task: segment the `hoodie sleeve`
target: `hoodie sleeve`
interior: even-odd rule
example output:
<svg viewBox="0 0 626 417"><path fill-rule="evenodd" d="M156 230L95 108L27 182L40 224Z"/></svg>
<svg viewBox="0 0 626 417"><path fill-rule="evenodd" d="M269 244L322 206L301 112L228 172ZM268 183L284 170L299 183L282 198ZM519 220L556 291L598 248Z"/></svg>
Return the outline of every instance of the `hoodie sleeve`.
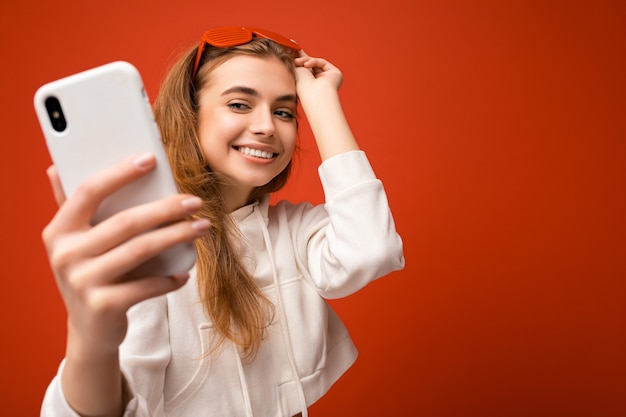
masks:
<svg viewBox="0 0 626 417"><path fill-rule="evenodd" d="M338 298L346 296L357 291L373 280L404 267L402 240L396 231L394 222L382 183L375 175L367 158L363 151L351 151L336 156L323 162L319 169L319 173L324 190L326 202L323 208L328 215L308 227L305 235L307 264L311 278L324 298Z"/></svg>
<svg viewBox="0 0 626 417"><path fill-rule="evenodd" d="M165 296L145 301L132 307L128 312L129 324L128 332L124 341L120 348L120 357L122 372L124 376L123 386L128 403L122 417L164 417L163 402L163 387L166 367L170 357L168 338L166 310L167 310ZM61 376L65 360L60 366L57 374L48 387L42 404L41 417L81 417L70 406L67 401L61 385ZM141 387L141 392L136 391L133 387Z"/></svg>

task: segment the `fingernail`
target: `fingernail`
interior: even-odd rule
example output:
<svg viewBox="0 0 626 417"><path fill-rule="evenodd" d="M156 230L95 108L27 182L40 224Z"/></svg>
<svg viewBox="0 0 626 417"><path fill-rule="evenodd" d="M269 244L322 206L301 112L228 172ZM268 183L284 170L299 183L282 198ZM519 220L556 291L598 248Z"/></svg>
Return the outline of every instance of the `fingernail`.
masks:
<svg viewBox="0 0 626 417"><path fill-rule="evenodd" d="M191 213L197 211L202 205L202 200L198 197L191 197L182 201L182 205Z"/></svg>
<svg viewBox="0 0 626 417"><path fill-rule="evenodd" d="M204 219L198 219L200 220L195 220L192 224L192 226L197 232L202 233L206 232L209 228L210 227L210 223L208 220Z"/></svg>
<svg viewBox="0 0 626 417"><path fill-rule="evenodd" d="M171 278L172 278L179 281L187 281L191 275L187 272L183 273L180 273L172 275Z"/></svg>
<svg viewBox="0 0 626 417"><path fill-rule="evenodd" d="M135 158L133 161L136 167L142 170L145 170L152 167L154 165L155 159L153 154L149 153L144 153Z"/></svg>

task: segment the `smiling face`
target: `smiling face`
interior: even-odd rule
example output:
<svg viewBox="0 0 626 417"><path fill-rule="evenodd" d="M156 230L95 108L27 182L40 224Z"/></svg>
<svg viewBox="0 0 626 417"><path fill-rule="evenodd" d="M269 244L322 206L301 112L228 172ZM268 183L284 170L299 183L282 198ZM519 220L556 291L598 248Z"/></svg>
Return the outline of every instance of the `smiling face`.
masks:
<svg viewBox="0 0 626 417"><path fill-rule="evenodd" d="M295 80L293 75L281 61L275 58L264 58L240 55L227 60L212 71L207 84L200 93L198 117L198 133L201 149L207 163L219 177L222 194L228 210L233 210L246 204L253 189L265 185L285 169L291 160L296 145L297 131L296 111L297 105Z"/></svg>

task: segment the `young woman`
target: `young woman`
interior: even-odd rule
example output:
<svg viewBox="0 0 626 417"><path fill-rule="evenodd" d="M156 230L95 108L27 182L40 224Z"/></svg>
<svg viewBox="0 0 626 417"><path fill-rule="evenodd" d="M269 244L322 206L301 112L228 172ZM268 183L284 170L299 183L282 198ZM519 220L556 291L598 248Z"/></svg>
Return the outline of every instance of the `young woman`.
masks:
<svg viewBox="0 0 626 417"><path fill-rule="evenodd" d="M64 198L53 166L48 172L60 208L42 235L69 316L66 356L48 390L42 408L43 416L295 416L306 412L354 362L357 353L345 327L323 299L348 296L375 279L403 267L402 241L396 232L384 191L345 121L338 94L343 74L326 60L307 56L294 41L265 30L236 27L206 31L200 42L173 66L163 85L155 105L155 113L181 194L153 203L128 209L93 227L88 224L97 207L111 192L149 172L156 165L152 155L138 155L90 178L69 200ZM300 102L314 134L323 161L318 171L327 197L324 205L269 203L269 194L281 188L287 180L297 140L297 107ZM170 277L127 278L127 271L176 243L194 240L199 258L193 271Z"/></svg>

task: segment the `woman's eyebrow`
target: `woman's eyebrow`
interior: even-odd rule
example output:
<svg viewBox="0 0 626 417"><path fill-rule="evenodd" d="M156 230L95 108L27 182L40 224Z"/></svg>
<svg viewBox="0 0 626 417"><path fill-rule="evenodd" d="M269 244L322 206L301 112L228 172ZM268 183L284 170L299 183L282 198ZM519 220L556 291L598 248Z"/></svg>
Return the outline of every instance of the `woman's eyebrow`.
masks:
<svg viewBox="0 0 626 417"><path fill-rule="evenodd" d="M223 96L235 93L239 93L249 95L254 97L258 97L260 95L258 91L250 87L242 86L234 86L227 89L220 94ZM287 94L279 96L274 100L277 102L288 102L297 103L297 96L294 94Z"/></svg>
<svg viewBox="0 0 626 417"><path fill-rule="evenodd" d="M241 93L253 96L259 96L259 95L258 91L252 88L243 86L234 86L229 88L221 93L222 96L234 93Z"/></svg>
<svg viewBox="0 0 626 417"><path fill-rule="evenodd" d="M298 100L297 101L297 96L293 94L288 94L277 97L276 100L278 102L291 102L295 104L297 104Z"/></svg>

